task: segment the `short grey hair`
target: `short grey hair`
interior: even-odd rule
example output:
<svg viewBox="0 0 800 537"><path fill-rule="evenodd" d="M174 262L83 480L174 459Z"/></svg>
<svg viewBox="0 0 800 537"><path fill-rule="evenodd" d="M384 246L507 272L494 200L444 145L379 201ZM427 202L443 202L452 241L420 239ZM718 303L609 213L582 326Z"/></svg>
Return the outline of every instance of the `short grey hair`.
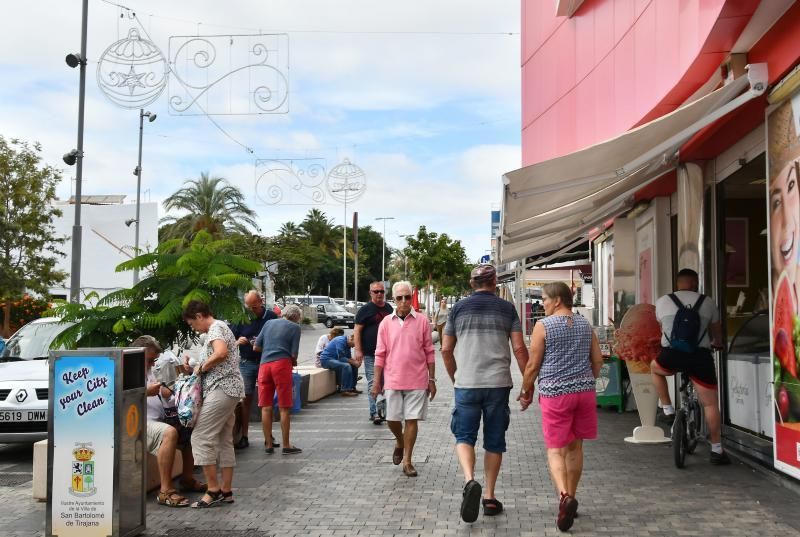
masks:
<svg viewBox="0 0 800 537"><path fill-rule="evenodd" d="M407 287L409 291L409 292L413 292L413 287L412 285L409 281L403 280L396 282L392 285L392 296L394 297L397 293L397 289L401 288L402 287Z"/></svg>
<svg viewBox="0 0 800 537"><path fill-rule="evenodd" d="M303 314L301 308L295 304L291 304L283 310L283 317L288 320L292 322L299 323L302 318Z"/></svg>

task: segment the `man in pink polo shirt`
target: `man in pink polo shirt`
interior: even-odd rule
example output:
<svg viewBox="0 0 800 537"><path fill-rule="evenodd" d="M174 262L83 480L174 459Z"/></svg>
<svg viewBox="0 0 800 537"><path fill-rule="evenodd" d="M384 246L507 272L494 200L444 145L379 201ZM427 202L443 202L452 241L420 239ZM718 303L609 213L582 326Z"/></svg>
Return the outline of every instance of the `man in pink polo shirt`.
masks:
<svg viewBox="0 0 800 537"><path fill-rule="evenodd" d="M404 474L409 477L417 477L417 472L412 463L412 454L418 431L418 420L424 420L427 413L428 399L433 400L436 393L434 350L431 335L431 328L426 317L415 312L411 307L412 289L410 282L403 281L393 284L392 292L397 310L380 324L378 331L372 396L385 392L388 425L397 440L393 455L393 463L398 466L402 461ZM405 420L405 431L402 425Z"/></svg>

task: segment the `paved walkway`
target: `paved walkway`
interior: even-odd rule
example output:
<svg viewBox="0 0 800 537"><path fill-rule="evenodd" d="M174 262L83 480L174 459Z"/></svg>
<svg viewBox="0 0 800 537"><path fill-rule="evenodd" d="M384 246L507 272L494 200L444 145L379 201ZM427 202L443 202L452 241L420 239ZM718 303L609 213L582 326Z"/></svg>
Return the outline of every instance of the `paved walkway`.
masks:
<svg viewBox="0 0 800 537"><path fill-rule="evenodd" d="M507 509L499 518L480 518L472 525L461 522L458 515L463 481L453 451L449 422L452 391L440 360L437 364L440 392L430 409L429 420L421 424L415 459L419 478L407 478L391 461L393 440L386 426L376 426L367 420L366 394L353 399L333 396L314 404L293 417L293 441L305 450L300 456L266 455L258 446L264 441L258 427L250 432L252 447L239 453L234 484L236 503L203 511L163 508L148 497L148 536L195 537L229 536L234 537L363 535L560 536L555 527L556 500L547 471L537 406L522 414L513 406L507 453L496 492ZM688 459L686 470L677 470L672 464L670 446L633 446L623 441L637 423L636 414L600 410L600 440L587 444L584 476L579 489L580 515L570 533L577 535L615 535L663 536L674 535L800 535L799 496L741 463L721 468L710 466L705 444ZM31 501L30 483L0 488L0 535L13 537L43 534L44 504ZM7 455L11 458L23 448L0 447L0 472L24 471L24 464L3 464ZM482 479L481 449L477 479Z"/></svg>

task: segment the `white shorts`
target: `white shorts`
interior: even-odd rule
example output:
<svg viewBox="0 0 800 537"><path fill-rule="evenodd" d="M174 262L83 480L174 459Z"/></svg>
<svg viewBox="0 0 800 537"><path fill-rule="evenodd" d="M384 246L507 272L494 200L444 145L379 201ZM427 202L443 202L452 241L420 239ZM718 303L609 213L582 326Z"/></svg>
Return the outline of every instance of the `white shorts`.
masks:
<svg viewBox="0 0 800 537"><path fill-rule="evenodd" d="M390 390L385 390L386 408L386 421L401 421L409 419L414 420L425 420L427 414L428 402L428 394L427 390Z"/></svg>

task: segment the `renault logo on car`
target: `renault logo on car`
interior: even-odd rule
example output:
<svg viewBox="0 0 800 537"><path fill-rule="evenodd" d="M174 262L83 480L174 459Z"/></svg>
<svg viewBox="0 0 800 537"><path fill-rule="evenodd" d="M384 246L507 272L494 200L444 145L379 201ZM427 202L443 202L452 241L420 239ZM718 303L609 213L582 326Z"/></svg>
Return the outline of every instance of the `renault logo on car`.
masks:
<svg viewBox="0 0 800 537"><path fill-rule="evenodd" d="M27 391L25 389L22 389L18 390L15 397L17 402L21 403L23 402L27 399L28 395Z"/></svg>

